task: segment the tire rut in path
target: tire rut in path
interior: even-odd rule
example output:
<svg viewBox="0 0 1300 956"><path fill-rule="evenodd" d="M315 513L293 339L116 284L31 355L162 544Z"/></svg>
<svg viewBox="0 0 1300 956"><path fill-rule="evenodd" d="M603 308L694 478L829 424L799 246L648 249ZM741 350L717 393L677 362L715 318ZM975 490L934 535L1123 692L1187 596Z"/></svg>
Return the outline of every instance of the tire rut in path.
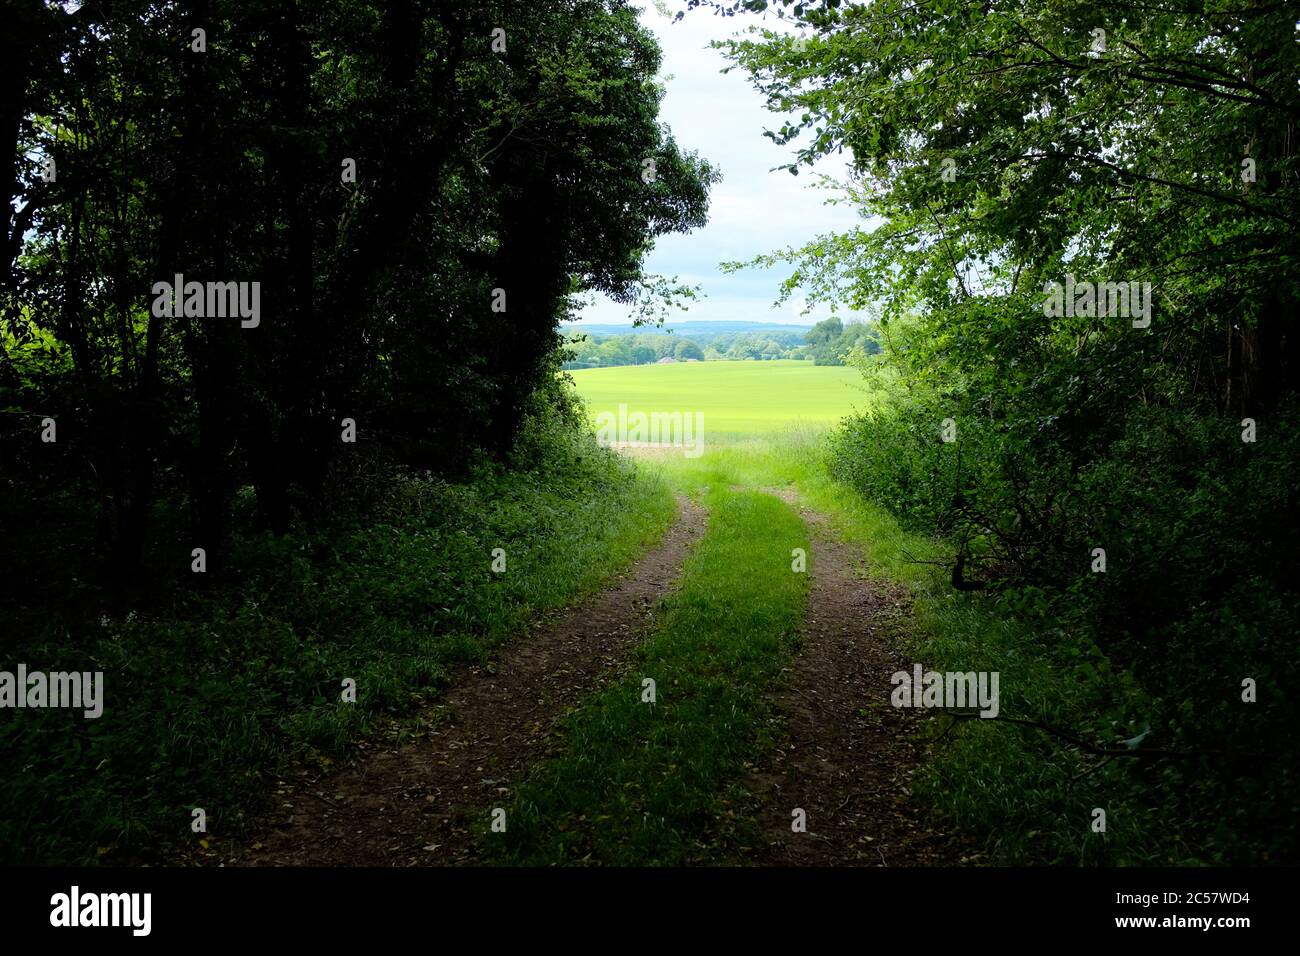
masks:
<svg viewBox="0 0 1300 956"><path fill-rule="evenodd" d="M963 839L928 828L910 796L910 779L923 762L923 749L915 739L921 715L890 706L891 674L912 666L902 658L901 639L912 625L909 596L903 587L858 576L861 556L856 548L835 539L825 518L807 509L787 490L765 489L798 508L809 529L811 548L809 606L800 628L800 644L777 696L776 750L747 782L758 801L756 816L767 844L752 857L754 863L783 866L912 866L973 861L974 854ZM806 811L807 833L792 832L792 810Z"/></svg>
<svg viewBox="0 0 1300 956"><path fill-rule="evenodd" d="M340 866L446 865L471 861L474 834L487 828L487 806L509 803L511 785L553 748L552 726L567 710L617 676L630 650L646 632L654 606L675 584L691 547L705 530L707 515L703 509L679 495L677 519L657 545L615 583L536 628L533 633L502 648L490 665L468 668L452 684L436 709L440 717L423 740L371 753L355 765L320 778L281 797L283 815L252 845L227 861L236 865Z"/></svg>

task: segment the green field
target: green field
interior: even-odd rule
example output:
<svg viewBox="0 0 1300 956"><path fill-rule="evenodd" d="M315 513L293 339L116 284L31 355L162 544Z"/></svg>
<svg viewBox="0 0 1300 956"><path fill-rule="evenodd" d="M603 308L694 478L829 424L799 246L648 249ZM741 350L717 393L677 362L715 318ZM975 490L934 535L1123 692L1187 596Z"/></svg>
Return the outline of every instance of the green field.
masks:
<svg viewBox="0 0 1300 956"><path fill-rule="evenodd" d="M864 404L866 397L860 387L861 376L854 368L838 366L815 366L811 362L782 360L738 362L726 361L614 367L576 370L570 373L593 418L602 412L617 413L620 404L626 404L630 412L703 412L705 433L709 440L746 438L781 432L791 427L832 425Z"/></svg>

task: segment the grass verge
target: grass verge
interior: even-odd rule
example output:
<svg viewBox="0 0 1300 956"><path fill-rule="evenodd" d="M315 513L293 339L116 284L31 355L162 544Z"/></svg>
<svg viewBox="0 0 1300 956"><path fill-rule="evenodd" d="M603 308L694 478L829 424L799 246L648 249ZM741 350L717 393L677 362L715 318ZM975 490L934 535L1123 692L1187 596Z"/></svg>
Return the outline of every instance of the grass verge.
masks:
<svg viewBox="0 0 1300 956"><path fill-rule="evenodd" d="M191 809L204 808L210 835L234 837L262 805L270 781L294 760L329 764L382 724L435 698L455 663L481 659L540 610L572 602L638 556L670 524L673 498L662 480L642 477L589 440L573 440L531 471L485 469L463 483L408 477L369 520L312 537L245 534L233 541L231 571L221 588L202 592L178 583L165 604L119 616L85 614L77 627L48 628L6 646L4 669L104 671L105 706L98 720L56 709L12 711L0 724L0 859L8 863L64 864L165 859L169 842L199 839L190 832ZM339 701L344 678L356 680L356 704ZM506 573L491 572L492 549L506 550Z"/></svg>

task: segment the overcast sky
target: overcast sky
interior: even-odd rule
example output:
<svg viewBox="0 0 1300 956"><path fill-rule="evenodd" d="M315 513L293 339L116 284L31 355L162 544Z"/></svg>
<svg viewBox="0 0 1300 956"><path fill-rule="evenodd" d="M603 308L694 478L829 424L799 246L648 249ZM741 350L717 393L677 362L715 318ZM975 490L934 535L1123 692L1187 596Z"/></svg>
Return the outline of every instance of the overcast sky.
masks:
<svg viewBox="0 0 1300 956"><path fill-rule="evenodd" d="M646 0L639 0L642 22L657 35L664 52L662 72L668 79L661 114L683 149L694 149L721 169L724 179L712 189L708 226L689 234L662 237L648 258L646 271L678 277L683 282L700 285L706 297L694 303L688 312L673 312L673 320L744 320L808 325L830 314L824 307L801 317L802 300L773 310L780 282L790 273L788 267L724 275L717 267L724 260L743 260L854 225L857 217L849 208L824 205L825 191L811 186L815 176L805 169L797 176L773 168L790 160L792 147L780 147L761 134L782 124L780 116L770 113L742 70L721 74L728 61L707 45L758 24L781 30L787 27L773 16L739 15L725 19L698 8L674 23ZM583 322L630 322L629 310L602 297L582 312ZM816 169L840 179L846 166L837 158ZM685 8L681 0L666 0L665 6L677 10Z"/></svg>

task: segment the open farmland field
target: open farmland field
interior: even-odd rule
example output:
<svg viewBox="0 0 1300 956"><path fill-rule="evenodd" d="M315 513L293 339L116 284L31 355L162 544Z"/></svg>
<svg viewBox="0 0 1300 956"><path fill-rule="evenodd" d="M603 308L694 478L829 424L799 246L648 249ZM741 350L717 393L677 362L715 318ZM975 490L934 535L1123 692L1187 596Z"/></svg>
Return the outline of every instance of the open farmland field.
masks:
<svg viewBox="0 0 1300 956"><path fill-rule="evenodd" d="M862 377L854 368L839 366L818 366L802 361L757 361L749 362L707 362L633 366L577 370L570 373L593 418L603 412L617 413L620 404L627 404L629 412L702 412L707 440L741 439L781 432L792 426L828 427L865 404L866 396L859 386Z"/></svg>

